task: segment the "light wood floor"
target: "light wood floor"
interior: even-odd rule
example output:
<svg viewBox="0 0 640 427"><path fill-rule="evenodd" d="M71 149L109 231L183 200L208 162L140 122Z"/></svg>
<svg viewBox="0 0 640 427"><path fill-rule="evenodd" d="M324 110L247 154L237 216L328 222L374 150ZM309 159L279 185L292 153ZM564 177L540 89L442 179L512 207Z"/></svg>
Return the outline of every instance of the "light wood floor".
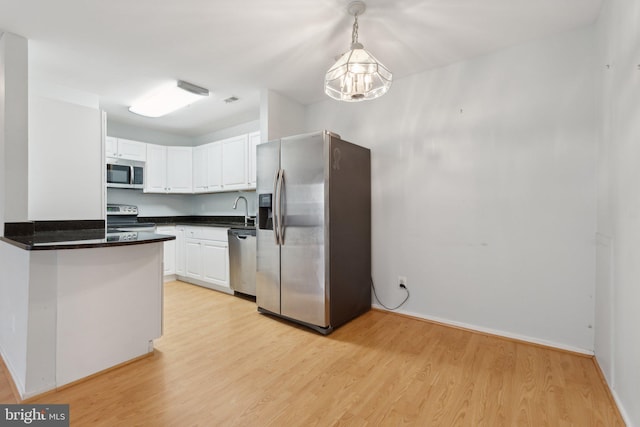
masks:
<svg viewBox="0 0 640 427"><path fill-rule="evenodd" d="M157 341L154 355L38 399L35 403L70 403L72 426L320 426L403 425L432 426L623 426L622 422L600 379L592 359L460 330L377 311L371 311L325 337L257 313L253 302L173 281L165 286L165 336ZM14 403L6 378L0 378L0 402Z"/></svg>

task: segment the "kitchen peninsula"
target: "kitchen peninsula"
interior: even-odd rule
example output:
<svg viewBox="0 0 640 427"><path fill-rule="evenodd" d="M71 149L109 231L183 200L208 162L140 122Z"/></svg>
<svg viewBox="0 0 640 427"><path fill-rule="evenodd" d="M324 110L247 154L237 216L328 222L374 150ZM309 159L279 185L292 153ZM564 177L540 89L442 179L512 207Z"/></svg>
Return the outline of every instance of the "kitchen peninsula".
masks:
<svg viewBox="0 0 640 427"><path fill-rule="evenodd" d="M2 354L22 399L46 392L147 354L153 351L153 340L162 335L162 303L163 299L162 276L163 243L176 237L142 232L105 233L104 221L42 221L33 223L5 224L5 237L0 237L0 273L2 281L12 286L2 290L9 295L0 295L0 309L9 322L2 326L3 341L7 343Z"/></svg>

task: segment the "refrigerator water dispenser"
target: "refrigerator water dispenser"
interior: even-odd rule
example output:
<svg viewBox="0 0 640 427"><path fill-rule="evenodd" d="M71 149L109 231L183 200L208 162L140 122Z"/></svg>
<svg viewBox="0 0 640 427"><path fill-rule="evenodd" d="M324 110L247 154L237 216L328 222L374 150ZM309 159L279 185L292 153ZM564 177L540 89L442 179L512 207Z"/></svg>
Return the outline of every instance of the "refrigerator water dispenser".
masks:
<svg viewBox="0 0 640 427"><path fill-rule="evenodd" d="M273 215L272 194L268 193L266 194L259 194L258 198L259 218L258 228L264 230L273 230Z"/></svg>

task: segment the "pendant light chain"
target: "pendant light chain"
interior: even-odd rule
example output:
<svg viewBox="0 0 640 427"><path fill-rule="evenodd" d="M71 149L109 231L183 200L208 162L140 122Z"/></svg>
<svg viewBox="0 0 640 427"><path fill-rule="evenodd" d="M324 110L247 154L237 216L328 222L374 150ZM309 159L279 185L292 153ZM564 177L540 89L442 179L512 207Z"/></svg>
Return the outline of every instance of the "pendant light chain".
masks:
<svg viewBox="0 0 640 427"><path fill-rule="evenodd" d="M356 13L354 16L354 21L352 33L352 44L358 43L358 16Z"/></svg>

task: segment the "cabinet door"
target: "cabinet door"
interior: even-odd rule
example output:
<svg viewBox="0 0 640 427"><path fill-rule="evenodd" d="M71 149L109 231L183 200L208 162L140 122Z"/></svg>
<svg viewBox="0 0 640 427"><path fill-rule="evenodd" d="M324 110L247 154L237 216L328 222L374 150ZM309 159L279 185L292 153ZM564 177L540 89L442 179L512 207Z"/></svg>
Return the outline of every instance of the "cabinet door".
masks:
<svg viewBox="0 0 640 427"><path fill-rule="evenodd" d="M166 192L166 158L167 152L166 147L152 144L147 144L147 160L145 169L144 186L144 192L161 193Z"/></svg>
<svg viewBox="0 0 640 427"><path fill-rule="evenodd" d="M193 154L191 147L167 147L167 161L166 165L167 169L167 191L173 193L191 193L193 190L193 181L192 170Z"/></svg>
<svg viewBox="0 0 640 427"><path fill-rule="evenodd" d="M203 279L202 268L202 257L201 244L199 240L187 238L185 240L185 276L199 279Z"/></svg>
<svg viewBox="0 0 640 427"><path fill-rule="evenodd" d="M164 271L164 275L172 275L176 273L175 265L176 257L176 241L174 240L164 242L164 255L163 259Z"/></svg>
<svg viewBox="0 0 640 427"><path fill-rule="evenodd" d="M260 143L260 132L253 132L248 135L249 140L248 145L249 166L248 175L248 180L249 188L256 188L256 163L257 147Z"/></svg>
<svg viewBox="0 0 640 427"><path fill-rule="evenodd" d="M206 145L207 165L207 190L211 192L222 190L222 164L223 160L222 153L222 145L220 142L217 142Z"/></svg>
<svg viewBox="0 0 640 427"><path fill-rule="evenodd" d="M248 187L247 172L247 146L248 138L246 134L241 136L227 139L222 141L222 158L223 162L222 169L222 183L224 191L238 189L243 189Z"/></svg>
<svg viewBox="0 0 640 427"><path fill-rule="evenodd" d="M169 275L176 274L176 240L173 240L164 242L164 255L163 259L164 271L164 275ZM157 233L160 234L176 236L176 228L173 226L162 226L157 228Z"/></svg>
<svg viewBox="0 0 640 427"><path fill-rule="evenodd" d="M146 144L142 142L118 138L118 157L124 159L139 161L146 161Z"/></svg>
<svg viewBox="0 0 640 427"><path fill-rule="evenodd" d="M207 165L208 167L207 154L208 150L206 145L193 147L193 189L195 193L202 193L207 191Z"/></svg>
<svg viewBox="0 0 640 427"><path fill-rule="evenodd" d="M105 139L105 151L106 157L109 157L116 158L118 154L118 139L114 137L106 136Z"/></svg>
<svg viewBox="0 0 640 427"><path fill-rule="evenodd" d="M183 226L176 226L176 257L175 266L176 274L184 276L185 274L185 230Z"/></svg>
<svg viewBox="0 0 640 427"><path fill-rule="evenodd" d="M227 243L207 240L202 241L202 265L203 279L208 282L223 286L229 286L229 274L228 251Z"/></svg>

